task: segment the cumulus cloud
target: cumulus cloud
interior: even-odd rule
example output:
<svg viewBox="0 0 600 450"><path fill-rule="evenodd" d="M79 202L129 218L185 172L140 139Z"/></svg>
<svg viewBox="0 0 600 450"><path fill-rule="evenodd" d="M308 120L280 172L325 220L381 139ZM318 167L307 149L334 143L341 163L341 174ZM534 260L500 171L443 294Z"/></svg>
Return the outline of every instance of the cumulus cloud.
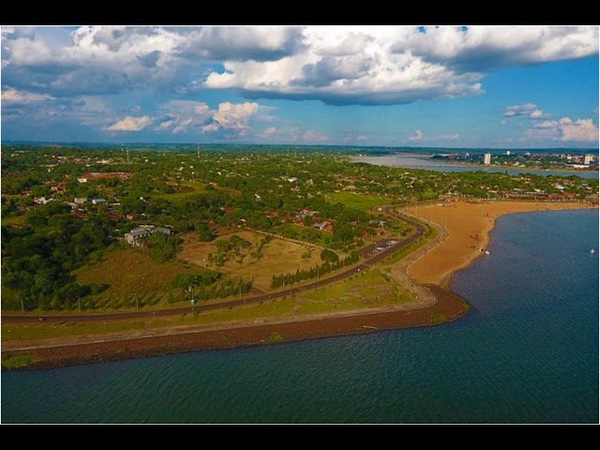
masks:
<svg viewBox="0 0 600 450"><path fill-rule="evenodd" d="M533 119L541 119L550 117L551 115L546 113L542 110L538 108L536 104L532 103L528 103L521 105L515 105L506 107L503 114L506 117L517 117L521 116L527 117Z"/></svg>
<svg viewBox="0 0 600 450"><path fill-rule="evenodd" d="M571 121L571 119L565 118L566 120L561 119L560 128L561 126L562 135L561 140L566 141L598 141L599 137L599 130L597 125L593 124L592 119L578 119L575 121Z"/></svg>
<svg viewBox="0 0 600 450"><path fill-rule="evenodd" d="M7 104L14 104L12 103L24 104L40 102L53 99L53 97L47 94L42 94L24 91L20 91L12 88L2 89L1 95L1 99L2 103Z"/></svg>
<svg viewBox="0 0 600 450"><path fill-rule="evenodd" d="M417 34L411 34L401 41L392 44L393 51L398 52L410 51L428 61L442 63L456 70L484 72L493 68L574 59L598 54L598 27L586 26L579 27L569 26L529 26L525 27L515 26L511 27L501 26L474 26L472 27L426 27Z"/></svg>
<svg viewBox="0 0 600 450"><path fill-rule="evenodd" d="M123 131L127 132L140 131L147 127L152 121L152 117L147 116L136 117L128 116L116 122L112 125L106 128L106 130L111 131Z"/></svg>
<svg viewBox="0 0 600 450"><path fill-rule="evenodd" d="M56 27L2 27L2 55L3 83L18 89L55 96L118 94L148 87L182 92L201 89L234 89L250 99L265 98L313 99L332 104L401 104L423 99L451 98L483 93L482 80L491 68L579 58L598 53L598 27L477 27L339 26L281 27L277 26L205 27L154 27L84 26L75 29Z"/></svg>
<svg viewBox="0 0 600 450"><path fill-rule="evenodd" d="M441 27L427 28L424 32L415 27L383 27L307 27L303 33L305 45L301 51L283 58L262 63L254 61L225 61L224 70L212 71L204 83L205 87L217 89L237 89L249 98L280 97L294 99L318 99L331 104L400 104L422 99L449 98L466 95L475 95L484 92L480 81L491 68L578 58L598 53L598 27L528 27L524 28L484 27ZM529 114L542 115L543 111L532 110Z"/></svg>
<svg viewBox="0 0 600 450"><path fill-rule="evenodd" d="M235 104L228 102L220 103L218 109L212 116L212 122L202 127L202 132L214 132L220 130L233 130L244 136L249 128L249 121L252 116L257 113L260 106L256 103L247 102L239 104Z"/></svg>
<svg viewBox="0 0 600 450"><path fill-rule="evenodd" d="M568 117L564 117L559 120L544 121L534 124L533 128L527 129L524 134L523 140L547 139L554 140L580 142L585 142L598 141L599 137L599 131L598 126L593 123L592 119L577 119L575 121Z"/></svg>
<svg viewBox="0 0 600 450"><path fill-rule="evenodd" d="M301 27L266 26L264 27L202 27L183 30L186 37L184 41L177 46L176 51L178 55L189 57L196 57L211 60L224 60L239 61L252 60L259 61L276 60L291 55L303 47Z"/></svg>
<svg viewBox="0 0 600 450"><path fill-rule="evenodd" d="M422 130L417 129L412 136L408 138L408 141L416 142L420 142L424 140L425 138L425 136Z"/></svg>
<svg viewBox="0 0 600 450"><path fill-rule="evenodd" d="M505 117L524 116L530 116L530 117L534 114L537 109L536 105L532 103L526 103L528 104L509 106L505 108L504 115Z"/></svg>
<svg viewBox="0 0 600 450"><path fill-rule="evenodd" d="M160 108L160 111L163 115L158 126L153 130L158 131L167 131L173 134L178 134L189 131L190 129L202 127L210 120L214 111L211 111L207 103L189 100L174 100L167 103Z"/></svg>

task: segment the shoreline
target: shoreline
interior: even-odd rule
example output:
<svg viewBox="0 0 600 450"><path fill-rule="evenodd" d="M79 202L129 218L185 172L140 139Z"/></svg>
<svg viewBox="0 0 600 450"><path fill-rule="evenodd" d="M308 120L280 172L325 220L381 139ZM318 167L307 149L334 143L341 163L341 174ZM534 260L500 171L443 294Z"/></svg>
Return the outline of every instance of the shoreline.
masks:
<svg viewBox="0 0 600 450"><path fill-rule="evenodd" d="M439 236L392 266L392 270L400 273L402 282L408 280L411 291L420 293L415 304L367 310L350 310L333 315L327 314L299 317L291 316L208 326L173 328L135 332L123 332L120 336L100 335L50 339L39 341L11 341L2 346L3 370L34 370L196 351L253 347L314 339L344 336L418 327L439 325L457 320L469 312L470 307L467 301L451 290L452 281L456 273L469 267L486 254L476 248L488 248L498 217L509 214L549 210L598 209L597 205L566 203L559 204L538 202L487 202L476 204L460 203L451 207L423 206L413 213L409 207L404 211L436 226ZM6 368L3 359L20 356L31 357L30 363L23 367ZM473 244L472 228L477 228L477 242ZM424 299L423 291L427 291L434 301ZM487 214L482 211L487 208Z"/></svg>

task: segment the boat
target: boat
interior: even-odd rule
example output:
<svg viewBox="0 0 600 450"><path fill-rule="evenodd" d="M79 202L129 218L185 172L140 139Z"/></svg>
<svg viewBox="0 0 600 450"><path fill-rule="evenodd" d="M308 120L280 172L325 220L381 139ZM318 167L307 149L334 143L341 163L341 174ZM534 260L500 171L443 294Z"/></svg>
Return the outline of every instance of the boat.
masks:
<svg viewBox="0 0 600 450"><path fill-rule="evenodd" d="M590 253L594 254L595 253L595 249L592 249L591 248Z"/></svg>

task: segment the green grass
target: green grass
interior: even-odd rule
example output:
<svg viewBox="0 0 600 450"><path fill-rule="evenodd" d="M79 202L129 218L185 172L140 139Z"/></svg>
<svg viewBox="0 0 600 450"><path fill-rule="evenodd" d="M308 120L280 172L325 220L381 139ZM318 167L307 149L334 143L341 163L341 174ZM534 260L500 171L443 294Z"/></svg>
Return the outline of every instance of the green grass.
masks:
<svg viewBox="0 0 600 450"><path fill-rule="evenodd" d="M283 335L277 332L273 332L269 337L269 341L272 342L282 342L284 339Z"/></svg>
<svg viewBox="0 0 600 450"><path fill-rule="evenodd" d="M18 326L2 326L2 339L6 341L13 341L62 337L90 334L98 334L108 332L115 332L137 330L146 328L145 322L139 321L110 321L105 323L56 323L52 325Z"/></svg>
<svg viewBox="0 0 600 450"><path fill-rule="evenodd" d="M432 325L436 325L444 323L447 319L446 316L440 313L435 313L431 315L430 321Z"/></svg>
<svg viewBox="0 0 600 450"><path fill-rule="evenodd" d="M169 297L172 302L183 298L183 293L178 289L171 289L169 284L177 275L187 273L194 273L194 269L180 261L176 260L161 263L153 260L145 249L128 247L105 253L101 261L88 264L74 271L78 284L94 284L107 283L110 287L101 293L87 297L82 302L82 308L87 308L92 301L98 312L103 309L127 309L154 305L163 300L169 305Z"/></svg>
<svg viewBox="0 0 600 450"><path fill-rule="evenodd" d="M2 326L2 339L6 341L12 341L99 334L109 332L117 332L147 329L156 329L166 327L211 324L220 322L250 319L258 319L276 316L291 312L295 304L295 299L285 297L284 298L246 307L196 313L192 314L191 307L188 313L182 315L160 318L161 319L108 321L104 323L67 323Z"/></svg>
<svg viewBox="0 0 600 450"><path fill-rule="evenodd" d="M390 199L380 196L360 194L346 191L342 191L329 194L329 200L332 203L341 202L347 208L359 210L367 212L372 212L372 208L378 205L385 205L390 203Z"/></svg>
<svg viewBox="0 0 600 450"><path fill-rule="evenodd" d="M17 355L8 355L2 357L2 367L9 369L13 369L26 367L40 360L40 358L33 354L21 354Z"/></svg>
<svg viewBox="0 0 600 450"><path fill-rule="evenodd" d="M184 181L180 183L180 187L192 188L192 190L187 192L166 193L153 195L153 198L158 199L165 199L177 204L182 202L189 197L204 193L206 192L205 188L206 182L190 181Z"/></svg>
<svg viewBox="0 0 600 450"><path fill-rule="evenodd" d="M27 216L26 215L23 215L19 216L14 216L3 218L0 223L4 226L17 225L24 225L26 221Z"/></svg>
<svg viewBox="0 0 600 450"><path fill-rule="evenodd" d="M391 282L387 281L382 272L376 269L372 269L343 281L302 294L302 301L296 311L300 314L308 314L340 310L346 310L368 308L377 306L392 305L413 301L410 293L403 288Z"/></svg>

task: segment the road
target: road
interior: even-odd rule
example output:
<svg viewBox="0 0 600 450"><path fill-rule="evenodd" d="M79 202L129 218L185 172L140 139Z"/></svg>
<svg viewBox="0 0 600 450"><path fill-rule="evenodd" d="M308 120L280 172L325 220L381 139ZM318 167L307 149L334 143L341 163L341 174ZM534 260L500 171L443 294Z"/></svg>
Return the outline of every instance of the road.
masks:
<svg viewBox="0 0 600 450"><path fill-rule="evenodd" d="M426 229L420 222L406 217L401 218L410 222L416 227L416 232L405 238L398 238L392 237L377 241L360 250L359 254L363 262L348 269L328 277L321 278L311 283L275 292L254 295L236 300L231 300L194 307L193 311L200 312L227 308L258 303L315 289L345 279L370 268L377 263L407 247L424 235ZM11 315L2 314L2 323L33 323L42 321L59 322L101 321L155 317L187 313L193 310L190 306L157 310L107 313L85 314L51 315L27 314ZM392 239L398 242L373 254L373 250ZM386 206L382 208L386 215L395 218L399 218L392 212L393 206Z"/></svg>

